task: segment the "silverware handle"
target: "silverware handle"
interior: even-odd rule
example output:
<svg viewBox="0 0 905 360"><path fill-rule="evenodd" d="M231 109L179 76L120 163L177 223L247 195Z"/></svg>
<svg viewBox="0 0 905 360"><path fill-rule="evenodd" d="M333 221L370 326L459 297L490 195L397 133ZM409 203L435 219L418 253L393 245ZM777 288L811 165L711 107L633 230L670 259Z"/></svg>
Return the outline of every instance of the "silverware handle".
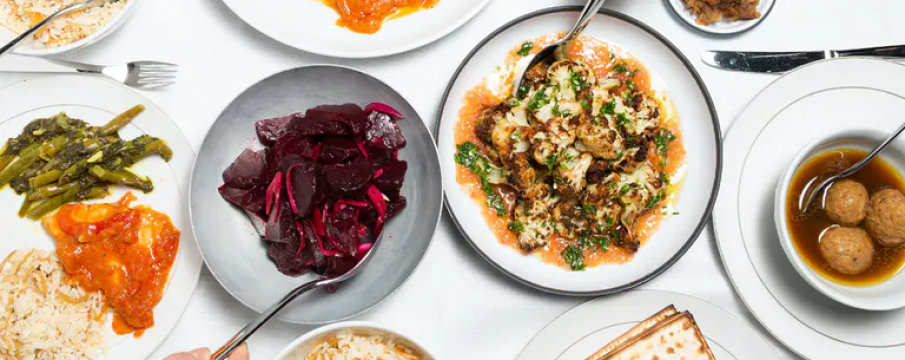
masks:
<svg viewBox="0 0 905 360"><path fill-rule="evenodd" d="M302 294L308 291L320 287L326 283L321 280L316 280L304 284L296 288L281 299L243 328L235 335L222 347L212 354L211 360L226 360L232 352L244 342L261 327L287 305Z"/></svg>
<svg viewBox="0 0 905 360"><path fill-rule="evenodd" d="M594 15L596 15L606 0L590 0L583 9L578 21L575 25L563 39L566 42L570 42L577 38L587 26Z"/></svg>
<svg viewBox="0 0 905 360"><path fill-rule="evenodd" d="M854 165L850 167L837 176L843 177L847 177L851 175L857 171L869 162L881 152L896 138L905 130L905 123L904 123L877 147L864 158L860 161Z"/></svg>
<svg viewBox="0 0 905 360"><path fill-rule="evenodd" d="M43 27L57 18L83 8L88 5L92 1L87 1L82 3L73 5L49 16L24 32L2 47L0 47L0 57L1 57L18 46L21 42L39 30Z"/></svg>
<svg viewBox="0 0 905 360"><path fill-rule="evenodd" d="M858 56L868 56L890 58L905 58L905 45L900 45L896 46L887 46L867 48L846 50L842 50L836 52L839 57Z"/></svg>

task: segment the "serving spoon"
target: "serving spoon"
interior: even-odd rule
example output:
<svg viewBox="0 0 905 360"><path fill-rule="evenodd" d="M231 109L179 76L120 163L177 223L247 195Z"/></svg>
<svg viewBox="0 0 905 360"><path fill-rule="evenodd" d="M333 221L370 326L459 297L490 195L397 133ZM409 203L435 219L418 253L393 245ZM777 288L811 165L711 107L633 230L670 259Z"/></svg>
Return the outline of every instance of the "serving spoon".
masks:
<svg viewBox="0 0 905 360"><path fill-rule="evenodd" d="M330 278L326 277L303 284L294 289L248 324L243 328L223 346L212 354L211 360L227 360L231 353L249 338L253 334L272 318L281 310L299 296L310 290L331 285L337 285L352 278L357 275L377 250L382 238L382 230L371 247L360 261L353 267L345 273L339 276Z"/></svg>
<svg viewBox="0 0 905 360"><path fill-rule="evenodd" d="M828 178L809 190L804 202L799 202L799 211L803 214L809 209L816 198L827 188L834 182L850 176L862 168L867 164L881 152L896 138L905 130L905 123L904 123L877 147L864 158L855 164L839 173Z"/></svg>
<svg viewBox="0 0 905 360"><path fill-rule="evenodd" d="M24 40L57 18L64 16L77 11L102 5L111 0L88 0L83 2L68 6L49 16L24 32L2 47L0 47L0 57L1 57L15 48Z"/></svg>
<svg viewBox="0 0 905 360"><path fill-rule="evenodd" d="M565 59L569 57L569 51L572 41L578 38L581 33L587 26L592 18L600 9L606 0L590 0L583 9L578 20L571 30L563 37L552 44L545 47L533 56L526 67L517 69L514 78L512 92L512 98L519 98L519 88L522 82L526 72L538 64L543 62L547 62L553 59Z"/></svg>

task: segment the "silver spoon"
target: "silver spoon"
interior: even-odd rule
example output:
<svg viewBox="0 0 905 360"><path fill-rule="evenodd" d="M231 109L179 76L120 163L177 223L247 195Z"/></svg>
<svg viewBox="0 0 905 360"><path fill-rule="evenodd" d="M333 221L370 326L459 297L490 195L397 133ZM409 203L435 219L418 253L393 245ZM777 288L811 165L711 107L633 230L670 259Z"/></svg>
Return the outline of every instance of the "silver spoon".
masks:
<svg viewBox="0 0 905 360"><path fill-rule="evenodd" d="M71 5L49 16L21 34L2 47L0 47L0 57L1 57L15 48L24 40L36 32L49 23L58 18L80 10L102 5L111 0L88 0L83 2Z"/></svg>
<svg viewBox="0 0 905 360"><path fill-rule="evenodd" d="M866 157L855 164L839 173L828 178L809 191L805 201L799 203L799 211L804 214L810 207L815 199L827 188L834 182L844 178L850 176L859 170L867 164L883 150L897 137L905 130L905 124L903 124L895 131L876 148L866 156Z"/></svg>
<svg viewBox="0 0 905 360"><path fill-rule="evenodd" d="M606 0L590 0L582 11L577 22L571 30L563 37L552 44L544 48L532 57L527 67L518 70L514 77L512 93L512 97L518 98L520 85L523 80L525 73L539 63L549 61L551 58L562 59L568 58L568 52L571 44L581 33L587 26L592 18L600 9Z"/></svg>
<svg viewBox="0 0 905 360"><path fill-rule="evenodd" d="M377 238L371 247L365 255L355 266L345 273L337 277L329 278L324 278L306 283L297 287L291 291L280 300L265 311L243 328L222 347L212 354L211 360L227 360L231 353L249 338L255 332L272 318L281 310L299 296L310 290L331 285L337 285L356 276L370 259L375 252L382 239L382 233L377 235Z"/></svg>

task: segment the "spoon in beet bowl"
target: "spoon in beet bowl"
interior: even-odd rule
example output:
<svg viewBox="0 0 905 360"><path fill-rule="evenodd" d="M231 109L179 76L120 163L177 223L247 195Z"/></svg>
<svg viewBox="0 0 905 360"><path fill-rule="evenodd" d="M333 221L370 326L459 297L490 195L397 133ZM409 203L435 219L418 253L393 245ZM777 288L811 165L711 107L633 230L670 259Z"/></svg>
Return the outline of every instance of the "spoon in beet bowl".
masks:
<svg viewBox="0 0 905 360"><path fill-rule="evenodd" d="M305 283L293 289L250 322L212 355L212 360L224 360L253 334L288 305L304 293L317 288L326 287L328 292L332 292L342 283L358 275L372 258L383 238L383 223L390 218L388 199L372 182L367 188L366 195L370 202L343 198L330 205L322 206L316 204L315 190L304 191L304 181L292 181L318 172L318 167L304 166L314 161L295 156L294 161L300 161L284 171L276 173L267 189L265 206L268 210L269 222L285 217L290 217L290 233L297 229L301 244L297 250L291 250L296 258L303 249L307 237L309 242L316 243L322 254L321 260L325 265L315 272L322 275L319 279ZM318 234L332 234L327 226L330 212L335 219L338 213L352 211L357 220L359 210L373 205L376 216L373 232L373 242L350 243L346 246L335 245L336 249L328 251L323 246ZM372 140L388 146L389 151L405 146L404 138L395 126L395 120L404 118L401 113L384 104L372 103L363 110L352 104L318 107L308 111L330 112L345 111L362 114L367 113L370 124L367 133ZM255 158L254 152L247 149L225 173L225 178L243 179L235 174L228 174L236 167L235 173L243 173L238 163L251 164ZM370 181L387 176L382 169L367 177ZM369 157L364 144L358 144L365 160ZM284 230L273 230L273 236L285 236ZM296 216L303 217L311 216L312 220L297 221ZM333 179L331 186L342 183L342 179ZM331 261L323 261L323 256L330 257ZM350 175L343 177L347 180L356 176ZM284 162L292 157L284 156ZM275 258L278 268L281 262ZM368 233L367 227L359 223ZM362 235L360 227L357 235ZM320 149L312 152L319 154ZM309 185L315 186L313 180Z"/></svg>

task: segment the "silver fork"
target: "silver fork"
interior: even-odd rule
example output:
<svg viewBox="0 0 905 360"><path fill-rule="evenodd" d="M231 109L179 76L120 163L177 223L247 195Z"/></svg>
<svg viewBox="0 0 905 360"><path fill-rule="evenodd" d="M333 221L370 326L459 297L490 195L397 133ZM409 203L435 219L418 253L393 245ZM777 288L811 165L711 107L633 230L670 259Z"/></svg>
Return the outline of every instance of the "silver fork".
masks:
<svg viewBox="0 0 905 360"><path fill-rule="evenodd" d="M77 62L60 60L46 60L54 64L71 68L81 73L91 73L100 74L108 77L132 87L143 89L153 89L175 84L178 70L178 65L170 63L155 61L135 61L120 65L106 66L86 64Z"/></svg>

